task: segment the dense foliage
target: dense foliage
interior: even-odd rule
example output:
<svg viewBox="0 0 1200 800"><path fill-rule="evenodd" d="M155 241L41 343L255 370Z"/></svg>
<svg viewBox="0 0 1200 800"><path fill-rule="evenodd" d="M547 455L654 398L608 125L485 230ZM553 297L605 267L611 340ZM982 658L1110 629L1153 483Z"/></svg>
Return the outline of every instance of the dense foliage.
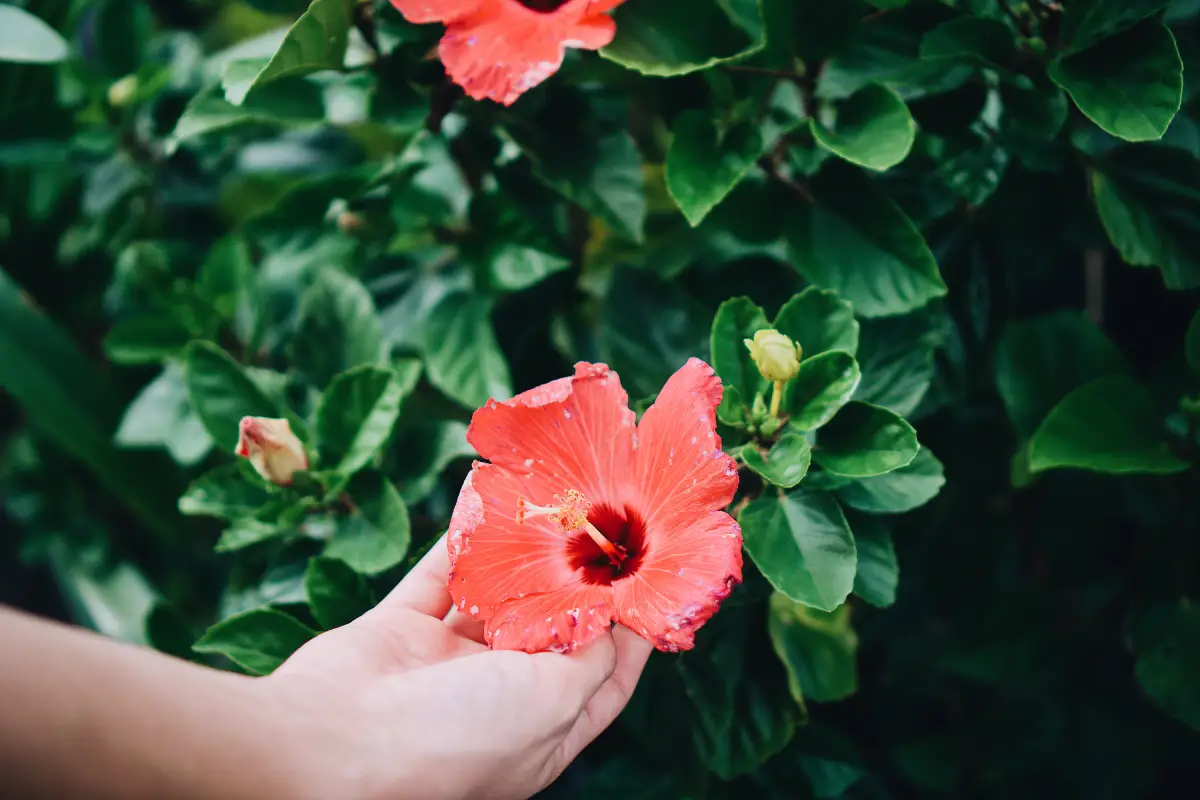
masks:
<svg viewBox="0 0 1200 800"><path fill-rule="evenodd" d="M0 10L0 599L206 663L265 674L307 639L368 609L443 532L473 454L463 435L475 407L567 374L576 360L604 361L618 371L639 413L689 356L706 358L725 380L720 433L742 476L733 507L746 539L746 578L685 654L656 653L626 715L547 793L565 796L687 797L1148 796L1191 779L1200 711L1200 532L1200 315L1200 111L1189 75L1200 54L1200 2L1180 0L629 0L614 11L618 35L600 54L571 51L561 70L509 107L467 99L436 60L441 25L410 25L388 2L341 0L21 0ZM242 415L287 418L315 461L289 488L273 487L233 454ZM743 340L772 327L801 345L799 373L778 388L761 377Z"/></svg>

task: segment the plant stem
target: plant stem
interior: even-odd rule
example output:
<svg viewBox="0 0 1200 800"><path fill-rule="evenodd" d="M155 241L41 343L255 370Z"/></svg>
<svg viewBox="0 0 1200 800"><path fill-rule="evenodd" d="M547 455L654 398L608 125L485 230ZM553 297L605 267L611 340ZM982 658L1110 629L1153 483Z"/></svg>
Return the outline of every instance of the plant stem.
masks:
<svg viewBox="0 0 1200 800"><path fill-rule="evenodd" d="M773 393L769 413L771 418L777 419L786 382L784 381L775 381L773 385Z"/></svg>

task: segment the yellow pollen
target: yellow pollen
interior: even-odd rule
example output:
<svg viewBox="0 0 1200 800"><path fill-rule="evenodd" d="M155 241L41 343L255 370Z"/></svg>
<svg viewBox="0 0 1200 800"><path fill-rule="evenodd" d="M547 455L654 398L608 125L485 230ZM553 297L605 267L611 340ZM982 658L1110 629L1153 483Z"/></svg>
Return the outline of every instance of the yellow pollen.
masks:
<svg viewBox="0 0 1200 800"><path fill-rule="evenodd" d="M524 497L519 497L517 503L516 522L523 525L528 518L544 516L564 533L571 533L582 528L610 559L614 565L620 564L627 555L624 548L609 541L599 529L587 519L592 505L582 493L574 489L567 489L564 494L555 495L556 506L540 506L532 504Z"/></svg>

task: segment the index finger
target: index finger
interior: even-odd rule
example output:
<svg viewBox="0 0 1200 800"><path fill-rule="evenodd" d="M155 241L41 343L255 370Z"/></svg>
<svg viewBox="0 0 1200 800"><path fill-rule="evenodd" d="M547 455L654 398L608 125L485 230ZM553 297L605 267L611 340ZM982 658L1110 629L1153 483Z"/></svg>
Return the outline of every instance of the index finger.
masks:
<svg viewBox="0 0 1200 800"><path fill-rule="evenodd" d="M384 611L406 608L440 619L444 618L453 605L448 586L450 562L445 533L384 599L376 607Z"/></svg>

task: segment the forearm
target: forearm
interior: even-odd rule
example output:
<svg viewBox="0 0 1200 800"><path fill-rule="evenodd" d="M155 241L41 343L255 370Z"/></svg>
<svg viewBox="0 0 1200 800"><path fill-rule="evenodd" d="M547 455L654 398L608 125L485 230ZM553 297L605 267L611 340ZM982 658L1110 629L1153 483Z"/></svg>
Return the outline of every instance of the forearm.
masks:
<svg viewBox="0 0 1200 800"><path fill-rule="evenodd" d="M302 731L296 721L266 700L263 681L197 666L144 649L123 645L86 632L46 622L0 607L0 796L189 797L255 798L295 796L296 775L304 765L292 763Z"/></svg>

